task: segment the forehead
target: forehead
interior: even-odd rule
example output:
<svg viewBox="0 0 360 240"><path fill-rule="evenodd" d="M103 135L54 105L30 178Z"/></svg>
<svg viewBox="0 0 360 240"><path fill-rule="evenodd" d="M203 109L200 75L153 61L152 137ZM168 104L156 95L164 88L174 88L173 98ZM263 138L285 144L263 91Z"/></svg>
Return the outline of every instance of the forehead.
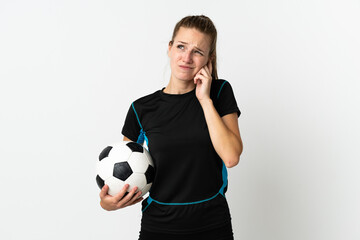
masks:
<svg viewBox="0 0 360 240"><path fill-rule="evenodd" d="M209 50L210 46L210 37L207 35L199 31L194 28L188 28L180 27L180 28L176 35L174 39L175 42L179 41L188 43L190 45L200 48L204 50Z"/></svg>

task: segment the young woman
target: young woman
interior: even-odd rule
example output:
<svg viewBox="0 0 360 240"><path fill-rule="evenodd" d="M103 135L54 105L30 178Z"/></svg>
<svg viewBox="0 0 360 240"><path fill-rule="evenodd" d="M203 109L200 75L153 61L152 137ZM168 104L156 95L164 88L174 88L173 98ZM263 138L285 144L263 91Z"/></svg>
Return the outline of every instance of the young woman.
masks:
<svg viewBox="0 0 360 240"><path fill-rule="evenodd" d="M238 125L238 118L240 114L230 83L217 77L216 58L216 48L217 32L215 26L207 16L188 16L179 21L175 27L172 38L168 46L168 55L170 59L171 77L167 86L153 93L138 99L131 104L122 131L125 141L147 142L148 148L155 164L156 172L154 181L148 197L143 201L137 188L133 188L130 193L124 196L129 186L125 186L117 196L111 196L107 194L108 186L104 186L100 193L101 205L105 210L115 210L135 204L142 201L142 216L140 236L141 240L154 239L158 240L187 239L228 240L233 239L230 213L225 196L227 188L227 168L237 166L243 147Z"/></svg>

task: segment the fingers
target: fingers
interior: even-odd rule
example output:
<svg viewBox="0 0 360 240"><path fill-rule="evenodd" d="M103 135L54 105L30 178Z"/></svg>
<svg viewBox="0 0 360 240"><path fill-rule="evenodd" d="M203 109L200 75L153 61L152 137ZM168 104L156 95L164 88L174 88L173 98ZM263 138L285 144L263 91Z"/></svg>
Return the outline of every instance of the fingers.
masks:
<svg viewBox="0 0 360 240"><path fill-rule="evenodd" d="M136 204L142 201L143 199L143 197L141 197L137 199L130 205L132 205Z"/></svg>
<svg viewBox="0 0 360 240"><path fill-rule="evenodd" d="M124 204L124 207L126 207L137 203L143 200L142 196L141 198L140 195L141 197L141 193L139 190L136 194L134 191L134 195Z"/></svg>
<svg viewBox="0 0 360 240"><path fill-rule="evenodd" d="M108 195L109 186L108 185L104 185L104 186L101 190L100 195L99 193L101 199L100 204L105 210L114 210L118 209L135 204L143 200L141 196L141 191L138 191L138 187L133 187L130 192L126 192L129 188L129 184L126 184L121 190L119 193L114 196Z"/></svg>
<svg viewBox="0 0 360 240"><path fill-rule="evenodd" d="M200 80L200 83L204 83L204 80L205 82L208 78L201 74L200 75L200 71L195 77L194 79L194 83L197 84Z"/></svg>
<svg viewBox="0 0 360 240"><path fill-rule="evenodd" d="M194 84L196 84L198 83L198 79L202 80L206 80L207 79L211 80L212 78L211 73L212 75L212 63L209 59L209 62L205 65L198 71L194 77ZM204 77L204 79L200 78L203 77Z"/></svg>
<svg viewBox="0 0 360 240"><path fill-rule="evenodd" d="M107 194L109 188L108 185L104 185L100 192L99 196L101 197L99 198L104 198Z"/></svg>
<svg viewBox="0 0 360 240"><path fill-rule="evenodd" d="M211 78L211 69L207 66L209 65L205 65L197 74L198 75L203 76L207 78Z"/></svg>
<svg viewBox="0 0 360 240"><path fill-rule="evenodd" d="M211 78L212 70L212 66L210 61L208 65L207 63L207 66L204 67L205 73L206 76Z"/></svg>
<svg viewBox="0 0 360 240"><path fill-rule="evenodd" d="M114 200L117 202L118 202L123 198L126 193L128 188L129 188L129 184L125 184L124 186L119 193L114 196Z"/></svg>
<svg viewBox="0 0 360 240"><path fill-rule="evenodd" d="M138 191L138 187L133 187L131 191L124 197L119 201L117 205L121 208L124 207L134 204L135 201L140 197L141 193L142 192Z"/></svg>

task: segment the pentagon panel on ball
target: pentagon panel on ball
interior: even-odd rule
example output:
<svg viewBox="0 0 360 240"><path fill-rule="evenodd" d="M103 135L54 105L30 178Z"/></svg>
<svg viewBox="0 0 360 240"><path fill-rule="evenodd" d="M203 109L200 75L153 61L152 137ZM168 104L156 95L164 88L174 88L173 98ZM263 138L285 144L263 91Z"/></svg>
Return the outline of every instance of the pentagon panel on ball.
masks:
<svg viewBox="0 0 360 240"><path fill-rule="evenodd" d="M141 196L146 194L150 190L155 174L154 164L148 151L148 150L138 143L129 141L122 141L110 145L104 148L100 154L97 164L96 174L96 181L100 189L106 184L109 186L108 194L114 196L122 189L125 184L129 184L128 193L133 187L137 186L139 191L143 192Z"/></svg>

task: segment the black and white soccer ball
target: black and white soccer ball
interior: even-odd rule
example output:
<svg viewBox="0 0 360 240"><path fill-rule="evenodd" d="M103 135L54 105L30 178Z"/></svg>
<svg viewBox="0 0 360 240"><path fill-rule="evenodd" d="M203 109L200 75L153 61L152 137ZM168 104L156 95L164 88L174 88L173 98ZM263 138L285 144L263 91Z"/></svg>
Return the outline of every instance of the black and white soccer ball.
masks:
<svg viewBox="0 0 360 240"><path fill-rule="evenodd" d="M154 164L148 151L148 150L138 143L129 141L121 141L123 142L118 142L106 147L99 155L99 161L97 162L96 181L100 189L106 184L109 186L108 194L114 196L122 189L125 184L129 184L128 192L130 192L133 187L137 186L139 191L143 192L141 196L146 194L150 190L155 174Z"/></svg>

